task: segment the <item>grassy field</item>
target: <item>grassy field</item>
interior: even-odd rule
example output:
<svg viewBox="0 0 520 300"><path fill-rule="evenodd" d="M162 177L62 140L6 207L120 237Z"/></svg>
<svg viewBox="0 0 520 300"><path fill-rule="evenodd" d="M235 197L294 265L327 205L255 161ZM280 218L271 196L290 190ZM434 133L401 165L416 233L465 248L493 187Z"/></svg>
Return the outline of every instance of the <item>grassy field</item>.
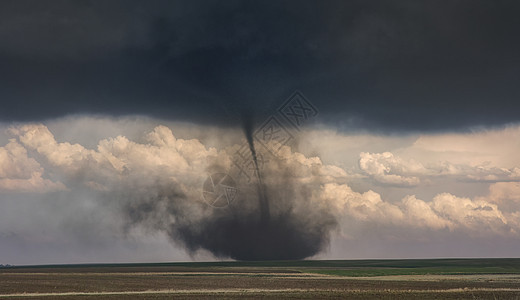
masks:
<svg viewBox="0 0 520 300"><path fill-rule="evenodd" d="M236 298L273 299L286 298L301 299L330 298L373 299L520 299L520 259L437 259L433 260L377 260L230 262L166 263L148 264L107 264L31 266L0 268L0 298L33 299L48 298L73 299L169 299L173 297L183 299Z"/></svg>

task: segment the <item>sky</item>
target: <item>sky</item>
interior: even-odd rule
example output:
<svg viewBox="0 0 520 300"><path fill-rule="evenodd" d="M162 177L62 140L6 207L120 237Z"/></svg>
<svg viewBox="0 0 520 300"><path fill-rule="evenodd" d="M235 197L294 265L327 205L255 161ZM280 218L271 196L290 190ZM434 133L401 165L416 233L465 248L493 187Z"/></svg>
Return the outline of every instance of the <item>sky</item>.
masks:
<svg viewBox="0 0 520 300"><path fill-rule="evenodd" d="M142 262L232 259L339 259L460 257L517 257L520 252L520 84L519 2L515 1L205 1L1 1L0 7L0 264L37 264L107 262ZM209 206L205 183L215 174L229 174L235 193L226 207Z"/></svg>

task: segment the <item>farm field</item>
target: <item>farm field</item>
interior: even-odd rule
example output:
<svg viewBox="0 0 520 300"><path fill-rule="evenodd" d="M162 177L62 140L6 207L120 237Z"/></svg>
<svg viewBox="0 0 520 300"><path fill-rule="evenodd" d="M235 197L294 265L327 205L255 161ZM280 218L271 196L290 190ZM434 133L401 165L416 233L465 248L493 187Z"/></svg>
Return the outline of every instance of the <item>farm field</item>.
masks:
<svg viewBox="0 0 520 300"><path fill-rule="evenodd" d="M0 299L38 299L42 298L77 299L190 299L207 299L211 298L234 299L242 298L265 299L301 299L330 298L373 299L520 299L520 259L436 259L431 260L367 260L244 262L170 263L142 264L106 264L27 266L0 268Z"/></svg>

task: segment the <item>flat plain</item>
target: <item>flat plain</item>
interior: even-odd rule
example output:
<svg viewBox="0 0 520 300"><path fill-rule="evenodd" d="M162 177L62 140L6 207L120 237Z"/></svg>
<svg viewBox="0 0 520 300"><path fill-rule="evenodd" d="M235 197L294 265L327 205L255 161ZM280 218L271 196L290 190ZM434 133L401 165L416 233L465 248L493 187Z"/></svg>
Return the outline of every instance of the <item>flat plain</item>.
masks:
<svg viewBox="0 0 520 300"><path fill-rule="evenodd" d="M263 299L308 299L325 298L374 299L520 299L520 259L431 259L427 260L323 260L248 262L203 262L181 263L128 264L47 265L43 266L18 266L0 269L0 299L159 299L207 299L211 298L232 299L244 298Z"/></svg>

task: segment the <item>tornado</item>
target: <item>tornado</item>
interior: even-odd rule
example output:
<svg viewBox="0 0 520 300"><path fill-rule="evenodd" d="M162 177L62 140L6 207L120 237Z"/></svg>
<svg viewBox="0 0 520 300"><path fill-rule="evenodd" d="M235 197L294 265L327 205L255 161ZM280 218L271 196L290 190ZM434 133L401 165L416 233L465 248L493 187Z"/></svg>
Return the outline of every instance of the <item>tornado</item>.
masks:
<svg viewBox="0 0 520 300"><path fill-rule="evenodd" d="M316 197L321 187L320 171L312 169L313 176L302 181L300 172L303 166L294 161L274 157L260 167L258 158L264 148L255 148L253 118L251 114L244 114L242 129L247 141L256 172L256 179L251 182L237 178L237 195L233 202L224 208L213 208L191 194L181 185L166 179L158 180L153 187L148 186L140 188L137 181L124 196L130 198L123 202L128 204L124 210L129 227L139 225L155 230L165 232L174 244L183 246L187 252L194 255L202 251L207 251L218 258L248 261L283 260L296 260L311 257L323 251L329 243L332 230L336 228L337 222L331 209L327 204Z"/></svg>
<svg viewBox="0 0 520 300"><path fill-rule="evenodd" d="M269 200L266 194L266 188L263 181L261 171L259 167L257 153L255 147L253 134L254 132L254 124L253 115L250 113L245 113L243 119L243 130L250 150L252 159L255 167L257 180L256 184L257 186L257 190L259 203L260 217L261 222L265 223L269 221L270 216L269 205Z"/></svg>

